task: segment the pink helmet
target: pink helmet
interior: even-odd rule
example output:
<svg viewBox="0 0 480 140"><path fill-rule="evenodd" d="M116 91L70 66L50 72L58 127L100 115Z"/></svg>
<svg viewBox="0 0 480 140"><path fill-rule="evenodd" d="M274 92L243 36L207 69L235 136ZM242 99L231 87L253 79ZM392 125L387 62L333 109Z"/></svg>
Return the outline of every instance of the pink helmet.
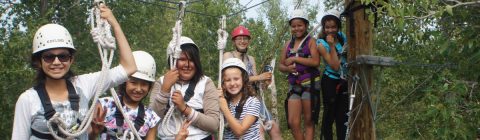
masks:
<svg viewBox="0 0 480 140"><path fill-rule="evenodd" d="M235 28L234 29L231 34L232 38L232 41L235 37L239 36L243 36L241 35L246 36L250 37L249 38L251 37L250 34L249 30L243 26L239 25L241 26L239 26Z"/></svg>

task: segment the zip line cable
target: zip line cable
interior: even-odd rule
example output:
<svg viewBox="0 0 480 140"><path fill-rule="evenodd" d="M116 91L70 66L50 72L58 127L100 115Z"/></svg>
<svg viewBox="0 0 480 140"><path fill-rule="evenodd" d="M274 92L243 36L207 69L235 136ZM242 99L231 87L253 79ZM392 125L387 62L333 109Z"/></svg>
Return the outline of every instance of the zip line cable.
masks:
<svg viewBox="0 0 480 140"><path fill-rule="evenodd" d="M266 0L264 1L259 3L252 6L248 7L236 12L232 13L226 15L227 18L234 16L240 13L248 10L255 7L260 5L269 1L270 0ZM140 2L142 3L154 5L162 7L173 10L177 10L179 8L176 8L160 4L159 3L149 2L142 0L137 0L135 1ZM204 16L219 18L221 18L223 14L221 15L214 15L198 12L189 10L185 10L186 13L191 13ZM179 3L168 1L163 1L163 0L160 2L165 2L175 4L179 4ZM193 1L196 2L202 1L200 0L196 0L198 1ZM194 2L189 2L189 3L193 3Z"/></svg>
<svg viewBox="0 0 480 140"><path fill-rule="evenodd" d="M252 8L260 5L269 1L270 0L266 0L264 1L259 3L244 9L234 13L227 15L227 17L230 17L236 15L240 13L248 10Z"/></svg>
<svg viewBox="0 0 480 140"><path fill-rule="evenodd" d="M250 0L248 3L243 6L243 7L247 7L253 0Z"/></svg>
<svg viewBox="0 0 480 140"><path fill-rule="evenodd" d="M294 8L295 9L299 9L301 5L302 1L303 0L298 0Z"/></svg>

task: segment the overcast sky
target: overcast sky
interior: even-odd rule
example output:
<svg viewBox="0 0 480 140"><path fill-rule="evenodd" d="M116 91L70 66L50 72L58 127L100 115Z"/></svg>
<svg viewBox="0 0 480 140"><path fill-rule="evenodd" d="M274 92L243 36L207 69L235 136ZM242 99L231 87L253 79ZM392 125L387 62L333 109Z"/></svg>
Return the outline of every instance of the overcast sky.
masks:
<svg viewBox="0 0 480 140"><path fill-rule="evenodd" d="M316 17L317 17L317 22L324 14L324 9L323 0L303 0L303 2L305 2L311 5L316 5L320 4L320 10ZM294 0L281 0L282 7L288 7L288 12L286 12L290 15L294 8ZM248 10L246 13L247 18L257 18L258 16L260 6L257 6L253 8ZM265 0L240 0L240 3L245 7L250 7L259 3L263 2Z"/></svg>

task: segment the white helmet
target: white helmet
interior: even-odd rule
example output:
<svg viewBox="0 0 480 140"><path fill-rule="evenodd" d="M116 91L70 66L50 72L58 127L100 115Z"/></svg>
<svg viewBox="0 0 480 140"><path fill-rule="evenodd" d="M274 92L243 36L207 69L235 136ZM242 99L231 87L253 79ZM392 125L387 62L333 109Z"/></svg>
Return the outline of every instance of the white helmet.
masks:
<svg viewBox="0 0 480 140"><path fill-rule="evenodd" d="M303 10L299 9L295 9L292 14L291 18L289 20L289 24L291 24L291 21L294 19L301 19L308 23L309 23L308 19L307 19L305 14Z"/></svg>
<svg viewBox="0 0 480 140"><path fill-rule="evenodd" d="M180 41L180 45L187 44L192 44L197 47L198 50L198 46L193 42L193 40L188 37L182 36L181 35ZM176 43L175 41L177 40L172 39L169 43L168 47L170 48L175 47Z"/></svg>
<svg viewBox="0 0 480 140"><path fill-rule="evenodd" d="M245 64L242 62L243 61L237 58L229 58L225 60L222 65L221 68L222 72L225 68L232 67L237 67L241 69L245 72L247 72L247 70Z"/></svg>
<svg viewBox="0 0 480 140"><path fill-rule="evenodd" d="M332 10L329 10L325 13L328 13L325 15L333 15L340 19L341 12L335 9L330 9Z"/></svg>
<svg viewBox="0 0 480 140"><path fill-rule="evenodd" d="M33 50L32 54L34 54L41 51L54 48L66 48L70 49L75 50L72 39L70 34L66 28L60 25L56 24L46 24L39 28L35 34L33 41L32 50Z"/></svg>
<svg viewBox="0 0 480 140"><path fill-rule="evenodd" d="M172 39L169 43L168 45L167 52L167 59L168 57L169 59L170 55L175 55L176 45L176 40ZM181 36L180 41L180 45L187 44L193 44L198 50L199 48L193 41L193 40L187 37L183 36ZM179 50L180 52L180 49Z"/></svg>
<svg viewBox="0 0 480 140"><path fill-rule="evenodd" d="M144 51L136 51L132 53L134 57L137 68L137 72L136 72L131 76L133 77L144 80L148 81L153 82L155 81L156 65L154 58L148 53Z"/></svg>

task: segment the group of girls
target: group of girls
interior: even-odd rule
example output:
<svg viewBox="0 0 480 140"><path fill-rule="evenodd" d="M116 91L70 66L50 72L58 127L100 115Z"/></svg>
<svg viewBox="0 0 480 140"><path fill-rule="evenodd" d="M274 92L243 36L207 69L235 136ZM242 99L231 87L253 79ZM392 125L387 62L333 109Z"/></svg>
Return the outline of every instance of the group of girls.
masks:
<svg viewBox="0 0 480 140"><path fill-rule="evenodd" d="M118 45L119 55L119 65L110 69L105 80L100 81L101 71L75 76L70 68L74 61L76 52L71 35L65 27L57 24L47 24L38 29L33 40L31 65L36 71L35 85L21 94L16 103L12 136L13 140L38 139L54 139L52 132L62 137L68 137L58 132L58 127L71 128L78 125L86 117L90 99L97 89L105 90L117 86L121 106L116 105L113 97L100 98L95 104L95 117L88 131L74 139L119 139L131 130L125 120L131 120L141 139L194 139L211 140L218 131L221 112L224 116L227 126L224 139L263 139L261 126L267 122L272 123L272 128L267 130L271 139L282 139L278 122L260 117L270 115L265 109L265 104L257 97L255 89L259 87L258 83L270 80L273 72L257 73L255 59L247 53L251 38L250 32L243 25L232 30L232 40L236 50L224 54L224 62L221 66L221 87L216 87L211 79L205 75L200 62L200 48L189 37L181 37L179 42L181 51L179 58L168 58L167 64L172 59L176 59L176 65L156 80L156 65L152 56L144 51L132 52L120 25L108 7L100 5L101 18L105 19L111 26ZM343 128L337 124L347 119L338 119L342 114L337 107L343 97L335 86L341 80L337 74L341 67L341 59L337 57L339 41L346 41L339 35L340 23L338 18L322 18L323 34L316 42L312 37L306 36L309 21L295 10L294 17L289 20L293 37L286 45L281 55L280 70L289 74L290 90L288 100L288 122L295 139L313 139L314 124L318 116L318 97L320 73L317 68L320 60L319 53L328 65L321 80L325 107L322 131L328 140L331 135L331 124L336 120L338 130ZM47 124L53 116L59 117L66 123L61 126ZM175 123L168 123L164 126L158 126L164 118L168 122L173 122L180 117L182 121L180 127ZM169 107L175 107L176 116L165 118ZM300 115L303 114L305 126L305 137L300 126ZM141 103L151 93L148 106ZM120 110L125 112L129 118L124 118ZM164 129L179 131L173 134ZM299 43L306 37L305 43Z"/></svg>
<svg viewBox="0 0 480 140"><path fill-rule="evenodd" d="M317 39L309 35L307 30L309 26L309 22L303 11L296 9L289 20L289 24L291 28L292 38L284 46L281 56L279 70L288 74L289 89L287 98L285 101L285 106L288 125L294 138L298 140L312 140L314 136L315 125L318 121L320 106L320 91L322 91L323 105L323 115L321 133L321 137L328 140L333 139L332 126L335 121L336 129L337 139L345 139L348 103L347 89L346 80L341 75L346 73L345 63L346 63L345 55L340 54L346 41L346 37L340 32L341 24L339 17L332 15L327 15L323 17L321 21L322 29ZM318 68L320 61L320 55L326 67L322 75ZM302 114L303 116L304 132L301 126Z"/></svg>

